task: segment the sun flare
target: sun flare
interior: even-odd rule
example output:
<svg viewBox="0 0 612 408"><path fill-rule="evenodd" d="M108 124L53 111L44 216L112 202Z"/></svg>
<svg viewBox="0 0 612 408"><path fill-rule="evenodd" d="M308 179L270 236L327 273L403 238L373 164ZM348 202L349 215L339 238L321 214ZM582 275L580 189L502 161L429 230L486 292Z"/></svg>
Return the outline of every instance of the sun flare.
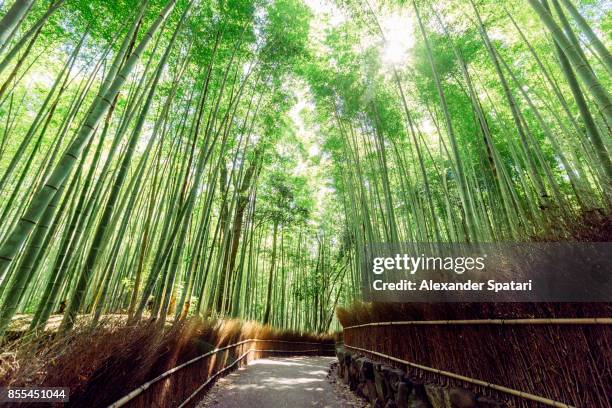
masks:
<svg viewBox="0 0 612 408"><path fill-rule="evenodd" d="M381 51L381 59L384 64L395 66L407 61L410 51L414 45L413 27L411 17L405 13L390 12L380 20L381 27L383 31L385 39L385 44Z"/></svg>

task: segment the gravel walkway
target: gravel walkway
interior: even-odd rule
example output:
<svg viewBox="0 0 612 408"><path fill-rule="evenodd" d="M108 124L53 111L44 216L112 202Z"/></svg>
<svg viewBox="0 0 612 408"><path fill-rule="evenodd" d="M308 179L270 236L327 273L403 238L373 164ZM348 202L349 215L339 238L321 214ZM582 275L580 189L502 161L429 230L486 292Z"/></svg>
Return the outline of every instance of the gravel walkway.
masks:
<svg viewBox="0 0 612 408"><path fill-rule="evenodd" d="M285 408L317 407L334 408L346 408L356 406L339 394L333 385L329 382L327 377L330 365L336 359L332 357L294 357L282 358L256 359L247 366L236 371L219 380L209 391L196 408L212 407L219 408Z"/></svg>

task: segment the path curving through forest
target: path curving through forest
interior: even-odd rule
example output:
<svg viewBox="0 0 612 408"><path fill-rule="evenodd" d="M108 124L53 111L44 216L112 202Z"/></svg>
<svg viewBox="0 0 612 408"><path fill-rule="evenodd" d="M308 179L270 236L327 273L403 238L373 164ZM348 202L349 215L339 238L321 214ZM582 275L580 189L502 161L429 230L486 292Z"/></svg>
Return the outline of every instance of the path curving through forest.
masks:
<svg viewBox="0 0 612 408"><path fill-rule="evenodd" d="M223 408L262 407L289 407L293 408L308 407L342 408L351 406L340 397L326 378L330 364L334 361L334 357L279 357L254 360L247 366L238 370L219 380L196 407L201 408L208 407Z"/></svg>

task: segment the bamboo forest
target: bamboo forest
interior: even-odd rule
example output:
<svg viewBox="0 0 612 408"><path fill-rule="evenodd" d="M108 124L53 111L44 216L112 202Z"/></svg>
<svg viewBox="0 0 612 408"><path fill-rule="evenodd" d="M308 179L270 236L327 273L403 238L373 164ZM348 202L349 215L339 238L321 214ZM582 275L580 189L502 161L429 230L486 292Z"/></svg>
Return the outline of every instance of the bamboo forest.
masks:
<svg viewBox="0 0 612 408"><path fill-rule="evenodd" d="M50 330L65 334L110 319L128 326L150 320L167 327L190 318L248 320L280 330L323 335L343 329L336 310L360 301L361 267L369 244L409 242L464 243L564 241L610 241L612 200L612 100L610 95L612 6L603 0L0 0L0 335L6 340Z"/></svg>
<svg viewBox="0 0 612 408"><path fill-rule="evenodd" d="M432 241L436 242L513 241L571 236L584 226L597 229L610 215L612 192L610 76L612 57L603 43L610 21L609 7L590 0L578 8L569 0L494 2L476 0L443 4L428 1L371 3L366 0L320 4L316 0L134 1L6 1L0 27L0 171L0 286L2 301L0 329L3 333L16 313L33 313L30 329L43 328L52 313L62 308L61 330L70 330L79 314L92 315L95 321L107 313L121 313L136 321L145 315L180 318L193 313L253 319L279 327L321 332L331 329L335 305L347 303L357 294L361 251L367 242Z"/></svg>

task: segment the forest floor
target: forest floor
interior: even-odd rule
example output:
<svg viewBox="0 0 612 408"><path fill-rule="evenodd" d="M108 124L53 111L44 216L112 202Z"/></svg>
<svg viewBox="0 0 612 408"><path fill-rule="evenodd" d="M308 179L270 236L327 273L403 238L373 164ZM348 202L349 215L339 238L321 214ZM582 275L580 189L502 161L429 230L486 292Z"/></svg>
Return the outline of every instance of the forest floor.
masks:
<svg viewBox="0 0 612 408"><path fill-rule="evenodd" d="M287 358L269 358L259 359L219 380L209 391L197 407L202 408L214 407L219 408L260 407L289 407L293 408L308 407L342 408L349 407L361 407L366 406L353 395L342 391L328 377L331 363L335 361L335 357L289 357Z"/></svg>
<svg viewBox="0 0 612 408"><path fill-rule="evenodd" d="M16 314L12 319L8 331L11 332L25 332L29 327L34 315L32 314ZM45 330L53 332L58 329L64 317L64 314L52 314L49 318L46 325ZM100 319L109 322L120 324L127 322L128 316L127 314L106 314ZM91 315L79 315L77 318L77 325L83 325L89 323L91 320ZM174 319L174 314L167 316L166 321L166 326L170 326ZM144 314L144 319L148 318L148 314Z"/></svg>

